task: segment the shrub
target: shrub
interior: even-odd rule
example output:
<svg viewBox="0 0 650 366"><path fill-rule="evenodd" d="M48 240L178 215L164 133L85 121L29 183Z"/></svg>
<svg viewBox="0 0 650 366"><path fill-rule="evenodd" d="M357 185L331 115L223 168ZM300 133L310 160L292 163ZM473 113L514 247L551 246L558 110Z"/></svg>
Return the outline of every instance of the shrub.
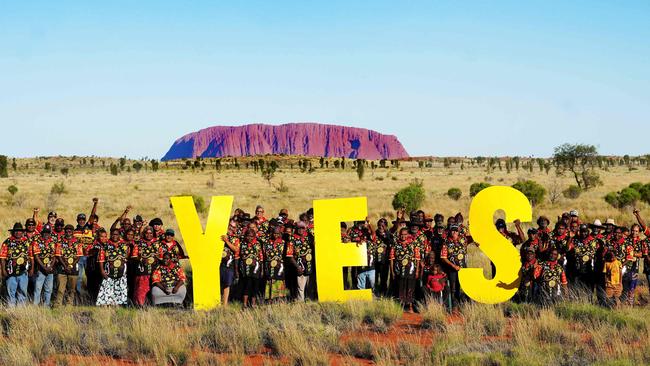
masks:
<svg viewBox="0 0 650 366"><path fill-rule="evenodd" d="M135 162L132 166L135 171L138 172L143 168L143 164L139 162Z"/></svg>
<svg viewBox="0 0 650 366"><path fill-rule="evenodd" d="M204 213L207 211L207 207L204 199L202 196L192 195L195 207L198 213Z"/></svg>
<svg viewBox="0 0 650 366"><path fill-rule="evenodd" d="M364 176L365 172L365 162L362 160L357 160L356 165L356 170L358 177L359 180L362 180Z"/></svg>
<svg viewBox="0 0 650 366"><path fill-rule="evenodd" d="M628 187L618 192L611 192L606 195L604 199L607 203L616 208L623 209L626 207L634 206L641 198L641 194L634 189Z"/></svg>
<svg viewBox="0 0 650 366"><path fill-rule="evenodd" d="M69 173L69 168L67 167L63 167L65 168L61 168L60 171L62 175L67 176Z"/></svg>
<svg viewBox="0 0 650 366"><path fill-rule="evenodd" d="M574 199L578 199L582 192L582 189L576 185L571 185L566 189L565 190L561 192L565 198Z"/></svg>
<svg viewBox="0 0 650 366"><path fill-rule="evenodd" d="M634 182L629 185L629 188L631 188L639 192L640 192L644 185L640 182Z"/></svg>
<svg viewBox="0 0 650 366"><path fill-rule="evenodd" d="M450 188L447 192L447 196L454 200L459 200L462 195L462 191L458 188Z"/></svg>
<svg viewBox="0 0 650 366"><path fill-rule="evenodd" d="M118 175L118 169L117 165L111 163L110 168L110 173L115 176Z"/></svg>
<svg viewBox="0 0 650 366"><path fill-rule="evenodd" d="M419 209L422 205L424 201L426 196L422 181L414 180L407 187L403 188L395 194L392 203L392 205L395 210L403 208L408 212Z"/></svg>
<svg viewBox="0 0 650 366"><path fill-rule="evenodd" d="M531 180L524 181L520 181L514 184L512 187L522 192L529 200L533 206L534 206L542 202L546 193L546 189L542 186L536 182Z"/></svg>
<svg viewBox="0 0 650 366"><path fill-rule="evenodd" d="M51 194L56 194L58 195L63 194L67 192L65 186L64 182L59 182L61 183L54 183L52 187L51 188Z"/></svg>
<svg viewBox="0 0 650 366"><path fill-rule="evenodd" d="M13 196L18 192L18 188L14 185L10 185L7 189L9 193Z"/></svg>
<svg viewBox="0 0 650 366"><path fill-rule="evenodd" d="M650 204L650 183L643 185L639 190L639 192L641 196L641 200L649 204Z"/></svg>
<svg viewBox="0 0 650 366"><path fill-rule="evenodd" d="M491 186L489 183L483 182L479 182L481 183L473 183L470 187L470 192L469 190L470 197L474 197L477 194L482 190Z"/></svg>

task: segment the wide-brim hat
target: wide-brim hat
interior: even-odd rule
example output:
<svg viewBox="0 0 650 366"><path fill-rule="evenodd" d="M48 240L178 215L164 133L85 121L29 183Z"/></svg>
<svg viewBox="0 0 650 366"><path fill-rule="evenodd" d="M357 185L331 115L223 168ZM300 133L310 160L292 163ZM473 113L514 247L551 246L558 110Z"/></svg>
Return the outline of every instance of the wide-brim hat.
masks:
<svg viewBox="0 0 650 366"><path fill-rule="evenodd" d="M421 221L416 220L412 220L407 222L407 226L411 227L414 226L422 227L425 226L423 222Z"/></svg>
<svg viewBox="0 0 650 366"><path fill-rule="evenodd" d="M591 229L592 228L595 228L600 229L604 227L599 219L597 219L592 223L594 224L590 224Z"/></svg>
<svg viewBox="0 0 650 366"><path fill-rule="evenodd" d="M604 226L609 225L616 226L614 219L608 218L605 223Z"/></svg>
<svg viewBox="0 0 650 366"><path fill-rule="evenodd" d="M12 233L17 232L24 232L25 230L22 224L18 222L16 222L13 226L13 228L8 230L8 231Z"/></svg>
<svg viewBox="0 0 650 366"><path fill-rule="evenodd" d="M402 224L400 223L405 223L405 224L409 222L403 219L399 219L401 220L393 220L392 223L393 225Z"/></svg>
<svg viewBox="0 0 650 366"><path fill-rule="evenodd" d="M539 219L538 217L537 222L538 226L540 222L545 221L547 222L547 225L550 224L550 221L548 217L544 216L539 216Z"/></svg>

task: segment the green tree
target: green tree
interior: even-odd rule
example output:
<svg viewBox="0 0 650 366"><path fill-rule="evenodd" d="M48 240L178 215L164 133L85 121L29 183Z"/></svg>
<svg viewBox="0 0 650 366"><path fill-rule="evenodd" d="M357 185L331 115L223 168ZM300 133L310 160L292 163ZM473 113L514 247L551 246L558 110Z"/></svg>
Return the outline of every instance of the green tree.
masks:
<svg viewBox="0 0 650 366"><path fill-rule="evenodd" d="M579 188L587 190L596 186L602 183L600 180L599 175L595 172L594 167L599 156L596 147L592 145L578 144L564 144L554 149L553 161L556 167L557 174L560 175L567 171L572 173Z"/></svg>
<svg viewBox="0 0 650 366"><path fill-rule="evenodd" d="M422 181L415 180L408 185L409 186L403 188L396 193L393 198L392 205L395 210L403 208L408 212L419 209L424 202L426 195L423 185Z"/></svg>
<svg viewBox="0 0 650 366"><path fill-rule="evenodd" d="M118 166L115 164L111 163L110 166L110 173L115 176L118 175Z"/></svg>
<svg viewBox="0 0 650 366"><path fill-rule="evenodd" d="M141 172L139 171L143 168L143 164L138 161L136 161L132 166L136 173Z"/></svg>
<svg viewBox="0 0 650 366"><path fill-rule="evenodd" d="M611 192L607 194L604 198L607 203L614 207L621 209L634 206L641 198L641 194L633 188L628 187L618 192Z"/></svg>
<svg viewBox="0 0 650 366"><path fill-rule="evenodd" d="M361 160L357 160L356 169L356 170L358 177L359 180L362 180L364 176L365 172L365 165L363 161Z"/></svg>
<svg viewBox="0 0 650 366"><path fill-rule="evenodd" d="M151 166L151 168L153 172L157 172L159 169L159 162L157 160L153 159L150 160Z"/></svg>
<svg viewBox="0 0 650 366"><path fill-rule="evenodd" d="M546 193L546 189L542 186L536 182L531 180L527 180L523 181L520 181L511 186L524 194L529 200L533 206L542 203Z"/></svg>
<svg viewBox="0 0 650 366"><path fill-rule="evenodd" d="M8 177L8 173L7 168L8 163L7 156L3 155L0 155L0 178L4 178Z"/></svg>
<svg viewBox="0 0 650 366"><path fill-rule="evenodd" d="M565 190L561 192L565 198L574 199L578 199L582 192L582 189L576 185L571 185L566 189Z"/></svg>

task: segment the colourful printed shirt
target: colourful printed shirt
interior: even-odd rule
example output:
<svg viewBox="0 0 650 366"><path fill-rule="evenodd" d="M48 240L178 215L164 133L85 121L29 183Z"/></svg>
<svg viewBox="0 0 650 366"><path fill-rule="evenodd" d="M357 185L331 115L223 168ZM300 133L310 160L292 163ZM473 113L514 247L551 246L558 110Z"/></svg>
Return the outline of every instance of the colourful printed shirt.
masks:
<svg viewBox="0 0 650 366"><path fill-rule="evenodd" d="M3 242L0 248L0 259L5 259L6 261L5 269L9 276L18 276L27 273L30 267L30 260L33 255L31 246L26 237L17 238L12 235Z"/></svg>
<svg viewBox="0 0 650 366"><path fill-rule="evenodd" d="M261 243L257 238L254 238L250 241L244 240L241 242L239 254L240 262L239 268L243 276L247 277L260 278L262 274L263 256L263 249Z"/></svg>
<svg viewBox="0 0 650 366"><path fill-rule="evenodd" d="M457 241L452 241L449 237L445 242L441 250L440 258L442 259L446 258L453 264L462 268L466 268L467 245L465 238L459 237Z"/></svg>
<svg viewBox="0 0 650 366"><path fill-rule="evenodd" d="M263 243L264 256L265 262L265 273L267 278L272 279L284 279L284 265L283 261L284 257L285 245L284 241L281 237L274 240L271 239Z"/></svg>
<svg viewBox="0 0 650 366"><path fill-rule="evenodd" d="M152 284L160 284L169 291L171 292L176 285L178 281L186 282L186 276L183 270L178 261L179 260L172 259L169 264L161 264L156 267L151 276L151 280Z"/></svg>
<svg viewBox="0 0 650 366"><path fill-rule="evenodd" d="M286 256L294 258L298 267L303 269L303 275L311 275L313 268L313 251L309 237L307 235L303 237L297 234L293 234L287 243L287 249Z"/></svg>
<svg viewBox="0 0 650 366"><path fill-rule="evenodd" d="M224 247L222 253L221 266L228 268L234 267L235 261L239 259L240 241L235 235L231 234L227 234L228 239L233 246L237 249L234 251L227 245L224 242Z"/></svg>
<svg viewBox="0 0 650 366"><path fill-rule="evenodd" d="M104 270L109 277L115 279L120 278L126 273L126 261L130 256L130 249L128 244L125 241L121 240L117 242L110 241L105 245L103 246L99 253L98 262L104 265Z"/></svg>
<svg viewBox="0 0 650 366"><path fill-rule="evenodd" d="M535 278L535 273L538 269L540 267L538 262L535 258L531 261L524 262L521 268L521 277L520 288L529 288L533 285Z"/></svg>
<svg viewBox="0 0 650 366"><path fill-rule="evenodd" d="M32 251L34 257L38 257L45 266L50 266L54 263L55 255L56 244L55 240L51 237L46 240L40 235L38 235L33 238L31 245ZM43 268L38 268L40 271L45 272ZM37 263L34 265L38 267Z"/></svg>
<svg viewBox="0 0 650 366"><path fill-rule="evenodd" d="M419 262L421 259L420 249L415 244L411 238L404 241L398 241L391 249L389 256L389 260L393 261L394 271L395 274L400 277L407 277L411 278L416 276Z"/></svg>
<svg viewBox="0 0 650 366"><path fill-rule="evenodd" d="M180 260L186 258L183 250L179 243L175 240L171 241L172 242L161 241L159 245L160 246L159 259L162 259L165 253L171 253L173 258Z"/></svg>
<svg viewBox="0 0 650 366"><path fill-rule="evenodd" d="M136 259L137 263L135 270L135 275L151 275L159 253L160 253L159 241L155 238L150 240L142 239L136 241L131 254L132 258Z"/></svg>
<svg viewBox="0 0 650 366"><path fill-rule="evenodd" d="M560 285L566 285L567 281L566 274L563 267L556 261L545 261L534 270L535 276L543 291L552 294L556 291L559 293Z"/></svg>
<svg viewBox="0 0 650 366"><path fill-rule="evenodd" d="M626 269L626 272L631 273L638 273L640 265L640 261L636 254L643 252L643 242L640 237L629 237L624 241L623 246L623 251L625 255L623 264Z"/></svg>
<svg viewBox="0 0 650 366"><path fill-rule="evenodd" d="M83 228L77 227L74 231L73 235L81 245L85 248L92 245L94 240L93 233L89 228L85 227Z"/></svg>
<svg viewBox="0 0 650 366"><path fill-rule="evenodd" d="M55 256L60 258L68 272L66 274L63 270L64 268L59 265L59 273L63 274L78 275L78 266L77 260L84 255L82 246L75 237L68 238L62 237L57 243L55 249Z"/></svg>
<svg viewBox="0 0 650 366"><path fill-rule="evenodd" d="M575 270L579 273L584 274L593 271L594 267L594 261L598 245L597 241L592 236L588 236L580 239L576 236L572 242L575 255Z"/></svg>

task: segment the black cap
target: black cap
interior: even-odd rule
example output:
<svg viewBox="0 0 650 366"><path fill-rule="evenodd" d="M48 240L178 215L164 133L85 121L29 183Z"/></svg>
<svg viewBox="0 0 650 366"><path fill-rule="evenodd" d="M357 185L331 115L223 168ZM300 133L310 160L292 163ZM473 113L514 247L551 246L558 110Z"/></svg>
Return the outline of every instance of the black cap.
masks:
<svg viewBox="0 0 650 366"><path fill-rule="evenodd" d="M529 234L533 234L533 235L538 233L538 230L535 228L529 228L528 231Z"/></svg>
<svg viewBox="0 0 650 366"><path fill-rule="evenodd" d="M17 231L24 232L25 230L22 224L18 222L16 222L13 226L13 228L8 230L8 231L13 233L14 232L19 232Z"/></svg>
<svg viewBox="0 0 650 366"><path fill-rule="evenodd" d="M175 236L175 231L172 229L170 228L165 231L165 235Z"/></svg>
<svg viewBox="0 0 650 366"><path fill-rule="evenodd" d="M159 218L154 218L148 223L153 227L154 225L158 225L162 226L163 224L162 220Z"/></svg>
<svg viewBox="0 0 650 366"><path fill-rule="evenodd" d="M65 230L74 230L74 226L69 224L65 226L64 229Z"/></svg>
<svg viewBox="0 0 650 366"><path fill-rule="evenodd" d="M36 225L36 221L32 218L28 218L25 225L27 226L32 225Z"/></svg>
<svg viewBox="0 0 650 366"><path fill-rule="evenodd" d="M142 222L144 221L141 215L136 215L133 220L135 222Z"/></svg>
<svg viewBox="0 0 650 366"><path fill-rule="evenodd" d="M581 224L579 228L579 230L583 231L584 229L584 231L588 230L588 225L584 224Z"/></svg>
<svg viewBox="0 0 650 366"><path fill-rule="evenodd" d="M41 234L51 234L51 233L50 229L46 227L46 229L45 227L42 231L41 229Z"/></svg>
<svg viewBox="0 0 650 366"><path fill-rule="evenodd" d="M53 211L48 213L48 218L51 217L55 217L55 218L57 217L57 213Z"/></svg>
<svg viewBox="0 0 650 366"><path fill-rule="evenodd" d="M495 224L496 227L499 228L504 228L506 227L506 223L504 219L498 219Z"/></svg>
<svg viewBox="0 0 650 366"><path fill-rule="evenodd" d="M459 231L459 226L457 225L451 225L449 229L451 231Z"/></svg>
<svg viewBox="0 0 650 366"><path fill-rule="evenodd" d="M86 220L86 215L83 213L81 213L77 215L77 220Z"/></svg>

